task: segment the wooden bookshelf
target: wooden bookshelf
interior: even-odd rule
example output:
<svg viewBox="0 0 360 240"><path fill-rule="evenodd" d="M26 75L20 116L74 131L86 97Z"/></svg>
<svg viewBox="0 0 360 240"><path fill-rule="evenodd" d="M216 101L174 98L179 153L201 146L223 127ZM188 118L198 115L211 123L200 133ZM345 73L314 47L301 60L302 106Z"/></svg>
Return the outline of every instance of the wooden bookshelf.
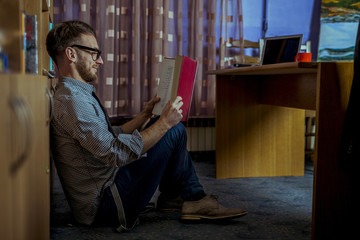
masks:
<svg viewBox="0 0 360 240"><path fill-rule="evenodd" d="M11 72L20 72L21 68L20 64L22 44L21 39L21 29L20 24L21 20L20 1L4 0L0 2L0 46L2 47L2 51L8 55L9 63L9 67Z"/></svg>
<svg viewBox="0 0 360 240"><path fill-rule="evenodd" d="M49 112L50 108L48 90L48 79L42 75L42 69L49 69L49 57L46 51L45 41L52 15L52 0L0 0L0 40L1 52L8 55L8 71L0 73L0 109L2 113L0 119L0 152L1 156L0 167L0 189L5 190L0 196L0 239L50 239L50 176L49 133ZM26 74L23 69L24 55L23 45L24 35L22 28L22 18L24 13L37 16L38 74Z"/></svg>
<svg viewBox="0 0 360 240"><path fill-rule="evenodd" d="M2 47L2 51L8 55L10 73L17 73L21 72L21 68L23 45L23 35L21 27L22 17L23 12L30 15L36 15L38 26L37 28L38 36L38 71L41 75L43 68L48 69L50 60L46 51L46 47L45 45L47 32L49 31L49 24L52 18L53 13L52 6L48 7L48 3L53 3L49 0L36 1L30 0L2 0L0 3L0 46Z"/></svg>

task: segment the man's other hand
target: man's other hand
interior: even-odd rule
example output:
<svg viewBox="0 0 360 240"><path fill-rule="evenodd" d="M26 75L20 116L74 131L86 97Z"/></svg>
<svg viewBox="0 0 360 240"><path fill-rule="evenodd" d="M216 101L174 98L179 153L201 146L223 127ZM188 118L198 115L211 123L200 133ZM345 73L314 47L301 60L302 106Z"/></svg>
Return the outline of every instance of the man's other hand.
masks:
<svg viewBox="0 0 360 240"><path fill-rule="evenodd" d="M182 114L182 110L181 108L183 104L182 99L179 95L174 101L175 102L168 102L164 108L160 116L160 120L167 124L169 128L171 128L180 122L183 116Z"/></svg>

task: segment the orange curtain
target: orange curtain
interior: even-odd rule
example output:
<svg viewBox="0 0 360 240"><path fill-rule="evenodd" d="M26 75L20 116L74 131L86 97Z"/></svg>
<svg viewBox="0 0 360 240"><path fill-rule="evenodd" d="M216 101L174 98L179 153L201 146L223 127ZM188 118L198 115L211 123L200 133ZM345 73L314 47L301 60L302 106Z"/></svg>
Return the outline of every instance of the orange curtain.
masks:
<svg viewBox="0 0 360 240"><path fill-rule="evenodd" d="M95 28L104 63L103 67L99 71L99 77L96 86L98 94L110 116L132 116L140 112L145 102L156 95L162 59L166 57L174 57L178 54L185 55L195 59L199 62L192 104L191 116L214 117L215 113L215 76L205 74L209 70L217 69L217 52L220 39L237 38L243 38L242 23L242 0L119 0L54 0L54 22L77 19L87 22Z"/></svg>

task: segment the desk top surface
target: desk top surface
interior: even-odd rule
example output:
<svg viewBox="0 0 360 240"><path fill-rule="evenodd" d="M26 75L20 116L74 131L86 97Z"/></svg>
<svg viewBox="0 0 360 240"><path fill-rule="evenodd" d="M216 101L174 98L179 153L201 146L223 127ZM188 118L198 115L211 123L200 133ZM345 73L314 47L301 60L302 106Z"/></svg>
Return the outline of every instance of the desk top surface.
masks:
<svg viewBox="0 0 360 240"><path fill-rule="evenodd" d="M291 62L287 63L273 64L258 66L242 67L234 68L220 69L208 71L207 74L216 75L266 75L289 74L312 73L317 73L318 62Z"/></svg>

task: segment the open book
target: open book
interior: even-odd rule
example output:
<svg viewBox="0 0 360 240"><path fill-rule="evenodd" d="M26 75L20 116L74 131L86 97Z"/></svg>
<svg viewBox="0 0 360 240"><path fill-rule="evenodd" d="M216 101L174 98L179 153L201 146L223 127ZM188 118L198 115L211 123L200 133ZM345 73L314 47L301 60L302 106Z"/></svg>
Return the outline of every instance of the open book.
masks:
<svg viewBox="0 0 360 240"><path fill-rule="evenodd" d="M160 76L160 80L157 94L161 100L155 105L153 110L153 114L157 115L161 114L162 110L169 101L174 101L177 96L182 96L183 105L181 108L183 117L181 121L187 121L189 116L190 107L193 93L196 74L197 66L197 61L194 60L186 56L177 55L176 58L164 58L162 64L162 68Z"/></svg>

